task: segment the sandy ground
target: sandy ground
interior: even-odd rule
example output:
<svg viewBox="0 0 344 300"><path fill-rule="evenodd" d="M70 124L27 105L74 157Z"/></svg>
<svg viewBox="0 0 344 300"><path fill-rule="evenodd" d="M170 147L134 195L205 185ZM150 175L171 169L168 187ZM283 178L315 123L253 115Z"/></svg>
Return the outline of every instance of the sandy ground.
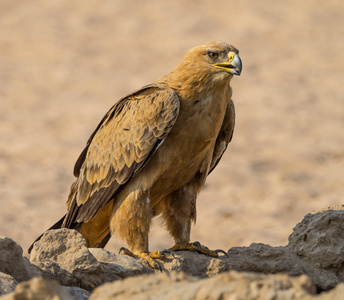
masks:
<svg viewBox="0 0 344 300"><path fill-rule="evenodd" d="M192 231L192 240L198 240L212 248L228 248L258 242L284 246L293 227L306 214L331 205L343 203L344 159L344 2L331 0L251 1L220 0L216 1L147 1L144 5L134 1L52 1L1 0L0 8L0 233L17 241L26 249L35 238L65 213L65 203L73 180L72 169L89 136L107 110L120 98L134 90L161 77L179 63L187 49L211 41L226 41L239 48L244 67L242 76L232 79L237 116L237 123L233 141L217 168L210 176L198 200L198 220ZM150 243L152 250L169 247L173 242L158 219L151 230ZM106 248L112 251L125 244L113 238Z"/></svg>

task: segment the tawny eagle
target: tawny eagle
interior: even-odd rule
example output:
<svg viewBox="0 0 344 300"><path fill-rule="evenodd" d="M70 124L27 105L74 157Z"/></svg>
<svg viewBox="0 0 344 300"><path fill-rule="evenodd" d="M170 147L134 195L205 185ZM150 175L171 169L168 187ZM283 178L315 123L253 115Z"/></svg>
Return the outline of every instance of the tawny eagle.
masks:
<svg viewBox="0 0 344 300"><path fill-rule="evenodd" d="M67 204L68 210L65 216L50 229L71 228L78 230L84 237L88 247L104 247L113 233L127 241L129 249L124 249L124 253L146 259L153 268L159 267L153 258L163 258L164 254L158 251L149 252L148 236L152 218L161 215L176 244L170 250L195 250L208 255L217 256L219 251L212 251L197 243L190 243L190 230L192 221L196 221L196 198L208 175L216 166L232 138L235 120L235 114L230 83L233 75L241 75L242 64L236 48L229 44L212 42L189 50L180 64L168 74L155 82L145 86L118 101L103 118L89 139L74 167L74 175L78 178L72 185Z"/></svg>

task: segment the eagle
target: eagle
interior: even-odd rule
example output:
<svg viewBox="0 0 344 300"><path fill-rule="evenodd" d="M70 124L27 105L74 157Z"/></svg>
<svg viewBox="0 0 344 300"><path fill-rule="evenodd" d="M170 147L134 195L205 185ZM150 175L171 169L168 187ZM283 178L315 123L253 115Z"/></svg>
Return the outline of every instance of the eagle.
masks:
<svg viewBox="0 0 344 300"><path fill-rule="evenodd" d="M121 253L145 259L153 269L160 268L154 259L163 259L166 253L162 251L149 252L148 237L152 219L160 214L176 244L169 251L190 250L216 257L221 250L210 250L198 242L190 243L190 233L192 222L196 222L196 199L208 176L217 165L232 138L235 122L235 112L230 84L233 75L241 75L242 65L238 49L227 43L212 42L190 49L180 64L168 74L153 83L149 84L121 99L107 112L88 140L86 146L75 163L74 174L77 179L72 185L67 202L67 213L49 229L65 228L76 229L85 237L87 247L105 247L110 238L114 234L126 241L129 249L121 248ZM34 242L28 251L31 252Z"/></svg>

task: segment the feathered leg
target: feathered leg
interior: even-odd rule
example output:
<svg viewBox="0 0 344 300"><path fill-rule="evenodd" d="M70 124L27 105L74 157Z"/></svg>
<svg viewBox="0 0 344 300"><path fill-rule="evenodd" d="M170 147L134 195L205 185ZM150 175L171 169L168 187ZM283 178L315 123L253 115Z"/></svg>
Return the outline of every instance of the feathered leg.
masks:
<svg viewBox="0 0 344 300"><path fill-rule="evenodd" d="M154 260L155 258L164 259L164 255L159 253L158 251L149 253L149 247L148 236L152 218L152 212L147 192L139 190L135 190L127 195L124 200L116 204L111 220L111 229L112 233L116 233L121 239L126 240L130 250L123 248L119 249L121 253L135 257L139 257L145 259L153 269L160 269L159 265Z"/></svg>
<svg viewBox="0 0 344 300"><path fill-rule="evenodd" d="M218 257L219 252L225 253L221 250L210 250L198 242L190 243L190 234L192 221L196 222L196 199L200 186L197 176L194 181L180 189L176 190L163 200L157 205L157 213L161 212L166 224L168 230L175 241L175 245L169 250L174 251L195 251L213 257Z"/></svg>

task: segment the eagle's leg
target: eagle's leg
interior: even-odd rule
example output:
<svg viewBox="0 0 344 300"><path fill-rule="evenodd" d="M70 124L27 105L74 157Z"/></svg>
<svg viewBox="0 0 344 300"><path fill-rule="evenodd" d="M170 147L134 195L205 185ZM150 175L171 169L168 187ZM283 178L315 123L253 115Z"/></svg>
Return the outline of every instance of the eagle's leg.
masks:
<svg viewBox="0 0 344 300"><path fill-rule="evenodd" d="M119 237L127 242L129 249L123 248L120 249L120 253L135 257L144 258L153 269L160 269L159 265L153 259L164 259L165 255L157 251L149 253L148 235L152 218L152 212L149 199L146 192L141 190L135 190L127 195L124 200L116 204L111 220L111 231Z"/></svg>
<svg viewBox="0 0 344 300"><path fill-rule="evenodd" d="M221 250L209 250L206 246L202 245L198 242L190 243L191 222L196 220L196 198L199 186L198 181L195 180L190 184L180 189L173 192L160 203L159 208L166 223L168 229L175 241L175 245L168 250L175 251L193 251L213 257L218 257L219 252L226 253Z"/></svg>

